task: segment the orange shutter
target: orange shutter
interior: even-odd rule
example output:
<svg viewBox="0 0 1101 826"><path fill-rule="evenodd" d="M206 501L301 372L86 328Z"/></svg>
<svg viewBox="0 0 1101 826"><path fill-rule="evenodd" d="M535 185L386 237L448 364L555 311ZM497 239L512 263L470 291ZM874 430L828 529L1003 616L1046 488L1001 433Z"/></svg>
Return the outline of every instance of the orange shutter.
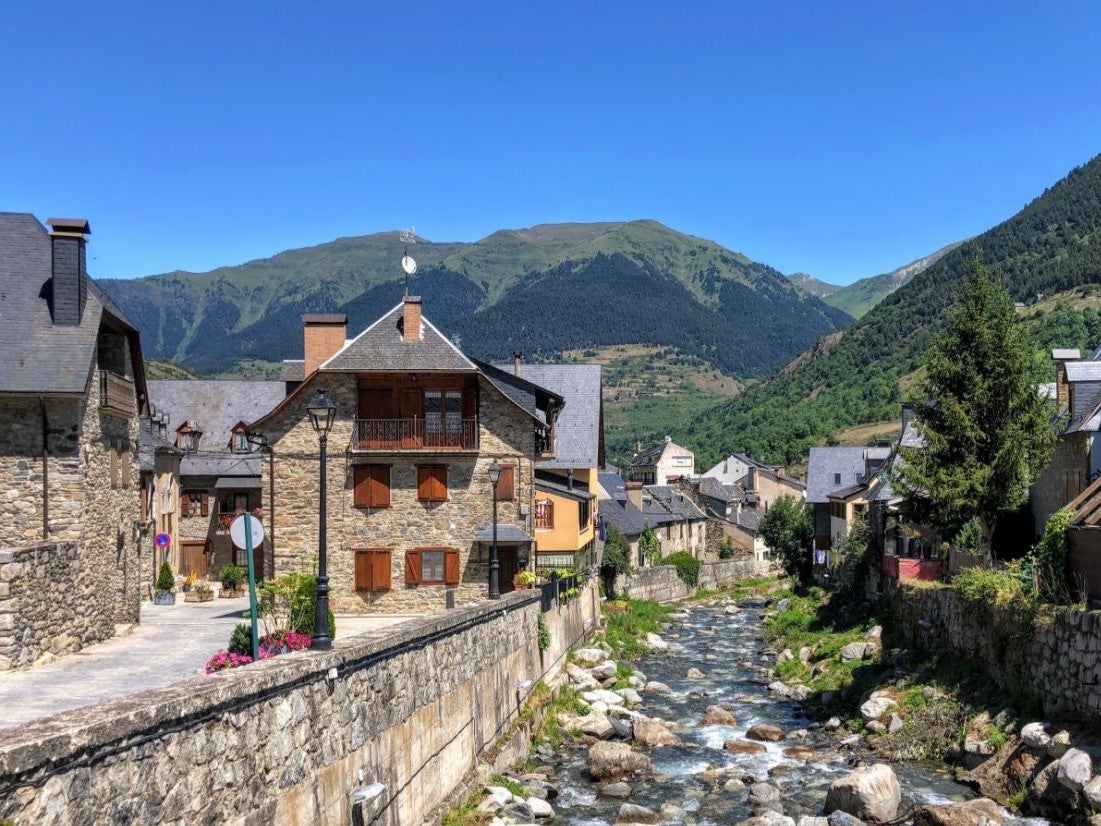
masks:
<svg viewBox="0 0 1101 826"><path fill-rule="evenodd" d="M421 560L419 551L414 550L406 552L405 569L405 581L407 585L416 585L420 583Z"/></svg>
<svg viewBox="0 0 1101 826"><path fill-rule="evenodd" d="M355 466L353 469L353 501L354 507L361 508L370 506L370 476L368 466ZM357 572L358 570L358 556L357 554ZM357 584L358 582L358 572L357 574ZM357 585L357 590L360 590Z"/></svg>
<svg viewBox="0 0 1101 826"><path fill-rule="evenodd" d="M372 507L381 508L388 508L390 504L390 467L386 465L377 465L370 468L370 501Z"/></svg>
<svg viewBox="0 0 1101 826"><path fill-rule="evenodd" d="M450 585L458 584L460 580L460 559L458 550L454 549L445 549L445 584Z"/></svg>
<svg viewBox="0 0 1101 826"><path fill-rule="evenodd" d="M355 570L354 574L356 591L371 591L371 562L372 552L365 550L356 550L354 555L355 563Z"/></svg>
<svg viewBox="0 0 1101 826"><path fill-rule="evenodd" d="M181 516L190 516L190 495L186 492L182 492L180 498Z"/></svg>
<svg viewBox="0 0 1101 826"><path fill-rule="evenodd" d="M422 501L447 501L447 466L419 466L418 471L418 499Z"/></svg>
<svg viewBox="0 0 1101 826"><path fill-rule="evenodd" d="M209 516L209 511L208 492L204 490L201 495L201 516Z"/></svg>
<svg viewBox="0 0 1101 826"><path fill-rule="evenodd" d="M497 497L499 501L510 501L515 498L516 484L516 465L502 465L501 473L497 487Z"/></svg>
<svg viewBox="0 0 1101 826"><path fill-rule="evenodd" d="M430 482L431 484L430 468L421 466L417 468L418 484L418 500L423 501L430 501L431 497Z"/></svg>
<svg viewBox="0 0 1101 826"><path fill-rule="evenodd" d="M391 552L387 550L375 550L371 560L371 577L372 591L377 592L391 591Z"/></svg>

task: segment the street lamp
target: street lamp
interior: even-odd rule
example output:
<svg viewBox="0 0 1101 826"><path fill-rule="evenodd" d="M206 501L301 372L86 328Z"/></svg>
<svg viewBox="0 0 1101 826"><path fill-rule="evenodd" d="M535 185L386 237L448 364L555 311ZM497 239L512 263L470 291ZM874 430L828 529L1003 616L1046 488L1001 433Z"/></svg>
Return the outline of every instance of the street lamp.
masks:
<svg viewBox="0 0 1101 826"><path fill-rule="evenodd" d="M498 517L498 508L497 487L502 471L502 467L494 461L488 469L488 475L492 485L493 497L493 512L492 545L489 581L489 599L494 600L500 599L498 550L497 539Z"/></svg>
<svg viewBox="0 0 1101 826"><path fill-rule="evenodd" d="M333 644L328 630L328 597L329 589L327 571L327 484L326 472L327 438L336 416L336 406L325 389L319 389L307 407L307 411L313 427L318 434L320 446L320 494L319 523L319 550L315 621L311 649L330 650Z"/></svg>

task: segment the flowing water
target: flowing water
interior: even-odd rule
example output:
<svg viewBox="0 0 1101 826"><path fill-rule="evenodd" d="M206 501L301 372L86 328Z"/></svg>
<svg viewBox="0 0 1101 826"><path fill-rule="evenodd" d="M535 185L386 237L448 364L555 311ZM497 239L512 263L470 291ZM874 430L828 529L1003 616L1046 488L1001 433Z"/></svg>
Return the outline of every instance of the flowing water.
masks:
<svg viewBox="0 0 1101 826"><path fill-rule="evenodd" d="M731 776L749 782L766 780L782 787L785 815L820 815L831 782L848 773L858 756L874 763L872 756L838 749L838 736L813 728L797 704L771 698L761 670L773 663L762 652L758 632L762 619L762 608L746 606L739 614L727 615L720 606L692 606L689 619L674 620L662 635L670 645L669 652L651 655L634 665L650 679L668 684L672 694L641 692L643 703L636 708L640 713L680 724L676 730L685 745L649 749L655 774L646 778L626 778L632 789L629 802L658 810L667 802L681 809L664 822L692 824L732 824L751 817L747 788L723 789ZM557 756L557 778L563 793L553 802L560 822L587 826L613 823L622 801L602 796L588 775L584 747L563 746ZM929 764L892 764L902 786L903 804L900 813L915 804L961 801L976 796L970 789L954 782L944 768ZM723 750L726 739L745 739L746 730L755 723L769 723L787 732L808 728L805 739L788 739L766 744L766 751L752 756ZM699 725L709 705L726 705L738 720L735 726ZM792 756L784 753L794 746L810 748L813 755ZM703 679L687 679L686 672L693 667L704 673ZM1041 823L1045 821L1007 819L1007 823Z"/></svg>

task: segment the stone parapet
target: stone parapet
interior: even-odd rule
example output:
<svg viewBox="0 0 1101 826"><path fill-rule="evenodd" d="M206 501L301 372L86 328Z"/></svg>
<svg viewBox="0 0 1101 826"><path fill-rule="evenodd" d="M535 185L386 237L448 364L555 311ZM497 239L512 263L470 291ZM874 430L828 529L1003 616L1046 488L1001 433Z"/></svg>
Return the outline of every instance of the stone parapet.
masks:
<svg viewBox="0 0 1101 826"><path fill-rule="evenodd" d="M671 565L660 565L629 572L616 578L615 591L617 595L623 594L631 598L660 602L666 602L685 598L693 592L680 578L675 567ZM772 575L776 571L770 562L753 560L724 560L700 564L699 588L711 590L745 579Z"/></svg>

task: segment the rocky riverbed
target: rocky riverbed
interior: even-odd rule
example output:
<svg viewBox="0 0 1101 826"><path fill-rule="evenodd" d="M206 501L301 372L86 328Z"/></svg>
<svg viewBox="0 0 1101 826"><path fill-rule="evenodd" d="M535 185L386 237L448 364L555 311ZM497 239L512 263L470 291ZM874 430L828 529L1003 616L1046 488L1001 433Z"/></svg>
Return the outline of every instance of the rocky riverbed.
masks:
<svg viewBox="0 0 1101 826"><path fill-rule="evenodd" d="M865 738L842 730L838 721L812 722L799 687L778 687L771 675L777 653L764 650L758 634L765 605L763 598L734 603L686 604L660 638L650 639L653 653L636 663L628 686L616 689L617 667L604 648L579 650L567 670L569 683L580 695L574 711L562 713L557 722L575 735L559 748L539 747L533 771L512 773L481 802L481 811L499 823L552 822L580 825L646 823L718 824L722 823L797 824L853 824L861 822L970 823L1045 823L1014 818L998 805L955 781L945 766L922 763L886 763L875 756Z"/></svg>

